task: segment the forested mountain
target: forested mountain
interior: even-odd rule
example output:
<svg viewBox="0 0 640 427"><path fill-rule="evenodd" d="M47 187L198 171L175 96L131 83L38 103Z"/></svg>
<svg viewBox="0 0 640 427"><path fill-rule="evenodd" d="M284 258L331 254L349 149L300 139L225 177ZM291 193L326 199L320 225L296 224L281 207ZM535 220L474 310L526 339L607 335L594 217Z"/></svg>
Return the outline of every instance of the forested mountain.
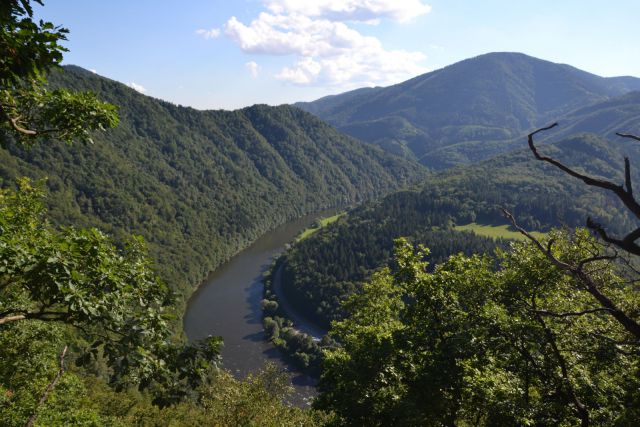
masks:
<svg viewBox="0 0 640 427"><path fill-rule="evenodd" d="M393 252L393 239L406 235L415 243L424 243L432 250L430 262L437 263L454 253L463 252L467 254L487 252L506 243L455 230L453 226L476 222L486 224L503 224L507 222L501 212L502 206L511 211L526 229L546 231L553 226L583 226L589 215L619 235L634 228L618 200L606 193L588 188L579 180L570 178L555 168L535 160L527 148L471 166L462 166L428 177L421 190L396 192L380 200L364 204L350 211L347 215L294 246L287 255L283 285L287 292L312 319L323 325L342 316L339 304L360 287L359 283L370 276L372 272L389 263ZM640 165L640 147L628 140L612 141L590 134L581 134L556 143L541 145L541 151L591 174L610 178L622 183L623 153L630 156L632 164ZM634 175L636 183L640 176L636 168Z"/></svg>
<svg viewBox="0 0 640 427"><path fill-rule="evenodd" d="M549 119L545 124L558 120L561 126L550 133L540 135L540 141L548 142L559 141L581 132L589 132L607 137L615 144L620 141L615 132L623 132L640 133L640 92L633 92L609 99L577 109L563 116ZM525 136L521 136L507 141L466 142L443 147L430 153L430 161L434 164L443 166L480 161L500 153L512 151L521 146Z"/></svg>
<svg viewBox="0 0 640 427"><path fill-rule="evenodd" d="M49 213L56 223L78 227L95 226L119 238L134 232L146 239L161 276L185 297L207 273L266 231L287 220L325 207L353 204L414 182L425 174L421 166L396 157L340 133L310 114L291 106L271 107L259 105L236 111L202 111L178 106L145 96L124 85L76 67L65 67L64 72L54 72L49 79L52 85L95 92L99 98L119 107L120 124L117 128L95 135L95 144L67 144L52 141L26 148L9 142L0 151L0 181L3 187L11 185L16 177L47 178Z"/></svg>
<svg viewBox="0 0 640 427"><path fill-rule="evenodd" d="M508 150L511 142L533 128L571 112L576 109L636 90L640 90L640 79L629 77L603 78L563 64L558 64L517 53L490 53L466 60L389 87L361 89L296 105L317 115L346 133L394 152L413 158L434 169L441 169L461 163L467 163L484 159Z"/></svg>

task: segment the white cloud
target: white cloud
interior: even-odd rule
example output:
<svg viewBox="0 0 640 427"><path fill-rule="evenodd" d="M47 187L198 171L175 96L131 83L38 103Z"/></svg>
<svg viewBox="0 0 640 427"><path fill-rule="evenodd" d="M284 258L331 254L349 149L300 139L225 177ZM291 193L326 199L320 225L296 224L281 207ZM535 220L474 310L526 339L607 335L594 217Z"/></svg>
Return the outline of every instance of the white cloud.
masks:
<svg viewBox="0 0 640 427"><path fill-rule="evenodd" d="M213 28L208 30L206 29L200 29L196 30L196 33L206 39L213 39L218 38L221 32L219 28Z"/></svg>
<svg viewBox="0 0 640 427"><path fill-rule="evenodd" d="M97 70L93 69L89 69L89 71L95 74L97 74Z"/></svg>
<svg viewBox="0 0 640 427"><path fill-rule="evenodd" d="M131 83L127 83L127 87L128 86L137 91L144 94L145 92L146 94L146 88L134 82L129 82Z"/></svg>
<svg viewBox="0 0 640 427"><path fill-rule="evenodd" d="M420 0L318 0L312 1L290 0L262 0L267 8L275 14L301 14L309 17L324 18L334 21L347 21L374 22L380 19L389 19L400 22L405 22L430 12L431 7Z"/></svg>
<svg viewBox="0 0 640 427"><path fill-rule="evenodd" d="M239 45L244 52L255 54L278 55L293 55L297 58L294 64L284 68L276 75L278 79L300 85L325 84L346 86L384 84L394 83L426 71L419 63L426 56L419 52L409 52L402 50L386 50L377 38L363 35L350 27L345 22L321 18L315 18L299 13L302 5L289 14L262 13L247 26L232 16L224 26L225 34ZM271 10L287 12L294 9L298 3L281 0L273 0L270 5ZM333 2L321 1L315 6L334 6ZM391 6L391 2L373 1L366 4L387 4ZM312 7L308 6L307 14L314 15ZM362 3L366 2L349 1L345 4ZM280 10L273 5L282 5ZM342 3L336 2L337 7Z"/></svg>
<svg viewBox="0 0 640 427"><path fill-rule="evenodd" d="M251 76L255 79L258 75L260 70L260 66L255 62L254 61L250 61L246 63L245 62L245 66L249 72Z"/></svg>

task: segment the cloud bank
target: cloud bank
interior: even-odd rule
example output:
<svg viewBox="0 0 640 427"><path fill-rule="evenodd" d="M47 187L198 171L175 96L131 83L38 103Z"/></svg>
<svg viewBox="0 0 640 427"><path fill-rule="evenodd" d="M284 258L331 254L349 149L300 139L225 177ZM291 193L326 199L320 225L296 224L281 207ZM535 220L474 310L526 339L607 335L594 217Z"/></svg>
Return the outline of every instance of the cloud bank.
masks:
<svg viewBox="0 0 640 427"><path fill-rule="evenodd" d="M291 64L282 68L275 77L280 80L298 85L323 85L348 86L386 84L394 83L427 71L420 63L426 56L421 52L386 49L378 38L361 34L350 25L357 22L374 24L384 19L403 23L430 12L431 7L419 0L324 0L310 1L288 0L262 0L266 10L248 24L241 22L235 17L231 17L224 25L224 34L238 45L243 52L252 54L290 56L294 58Z"/></svg>

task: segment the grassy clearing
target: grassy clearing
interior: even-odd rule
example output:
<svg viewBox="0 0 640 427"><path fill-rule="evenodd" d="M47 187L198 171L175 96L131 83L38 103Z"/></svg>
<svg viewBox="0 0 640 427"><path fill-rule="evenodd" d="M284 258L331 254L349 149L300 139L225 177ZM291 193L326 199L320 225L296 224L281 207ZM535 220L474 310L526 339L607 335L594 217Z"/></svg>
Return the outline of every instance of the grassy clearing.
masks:
<svg viewBox="0 0 640 427"><path fill-rule="evenodd" d="M484 236L494 238L500 238L518 240L523 240L527 238L516 231L509 229L508 224L498 226L490 225L485 225L474 223L470 223L470 224L455 226L454 229L460 231L471 231L480 236ZM534 231L531 232L534 237L539 238L545 237L545 233Z"/></svg>
<svg viewBox="0 0 640 427"><path fill-rule="evenodd" d="M296 241L300 241L305 239L312 235L320 229L331 223L336 221L346 213L344 212L328 217L324 218L320 218L315 222L313 226L304 230L300 233L296 239Z"/></svg>

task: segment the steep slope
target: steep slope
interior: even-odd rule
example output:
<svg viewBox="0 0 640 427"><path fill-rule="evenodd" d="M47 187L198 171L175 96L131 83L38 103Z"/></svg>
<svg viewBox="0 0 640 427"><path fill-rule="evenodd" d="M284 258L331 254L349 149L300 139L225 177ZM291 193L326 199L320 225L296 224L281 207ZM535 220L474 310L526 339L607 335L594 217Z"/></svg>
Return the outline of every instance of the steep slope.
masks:
<svg viewBox="0 0 640 427"><path fill-rule="evenodd" d="M402 191L394 193L380 200L364 204L292 248L288 254L284 275L284 287L287 293L311 318L324 325L340 317L339 302L358 289L358 284L374 271L390 261L395 237L408 236L416 243L423 243L432 249L431 262L439 262L452 253L485 252L502 243L454 230L452 226L476 222L486 224L507 224L499 209L506 206L527 229L546 231L552 226L566 225L572 227L583 225L588 215L606 225L609 230L618 235L633 228L635 223L625 215L620 203L608 193L588 188L579 180L571 178L549 165L535 160L527 148L471 166L460 167L429 177L420 191ZM557 143L544 145L541 150L579 169L622 182L622 157L625 152L636 165L640 164L640 148L631 141L613 143L591 134L581 134ZM635 183L640 178L636 168Z"/></svg>
<svg viewBox="0 0 640 427"><path fill-rule="evenodd" d="M142 95L123 85L75 67L67 67L65 71L51 76L53 84L80 90L93 90L102 99L119 106L121 122L116 129L96 135L94 145L47 142L25 150L11 143L0 151L0 179L3 186L10 185L15 177L26 175L35 178L47 177L51 214L57 223L78 226L97 226L118 237L131 233L140 234L147 240L162 276L185 296L214 268L266 231L287 220L325 207L352 204L406 185L423 176L423 168L339 133L312 115L293 107L255 106L236 111L201 111L177 106Z"/></svg>
<svg viewBox="0 0 640 427"><path fill-rule="evenodd" d="M559 141L581 132L589 132L606 137L616 144L622 140L614 133L620 132L640 134L640 92L633 92L580 108L562 116L551 118L543 124L547 125L553 121L558 121L560 126L552 131L539 136L540 141L549 142ZM501 153L514 150L521 146L526 137L523 135L508 141L487 141L481 142L473 141L454 144L435 150L429 154L429 161L433 164L451 166L460 163L470 163L483 160Z"/></svg>
<svg viewBox="0 0 640 427"><path fill-rule="evenodd" d="M547 121L555 119L577 108L636 90L640 90L640 79L629 77L603 78L563 64L557 64L516 53L492 53L465 60L390 87L359 90L296 105L319 116L346 133L394 152L418 159L429 167L440 169L490 156L501 151L501 143L520 136L526 131ZM456 150L449 150L452 157L448 160L436 154L438 150L458 144L472 144L478 155L468 154L474 150L467 149L463 155L456 156ZM494 143L490 149L482 148L483 143Z"/></svg>

